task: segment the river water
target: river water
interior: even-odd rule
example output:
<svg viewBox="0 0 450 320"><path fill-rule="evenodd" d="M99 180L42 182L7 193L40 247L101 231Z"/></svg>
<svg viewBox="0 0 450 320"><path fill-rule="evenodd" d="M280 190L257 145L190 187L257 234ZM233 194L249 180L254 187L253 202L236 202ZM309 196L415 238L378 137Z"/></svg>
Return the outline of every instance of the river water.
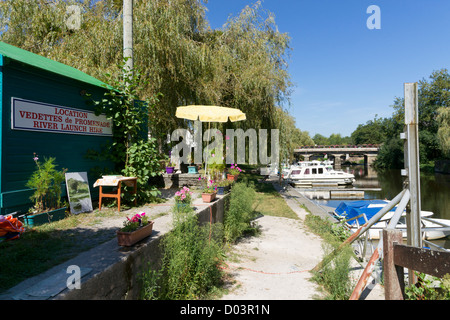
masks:
<svg viewBox="0 0 450 320"><path fill-rule="evenodd" d="M341 170L354 174L356 180L353 187L365 189L364 196L365 199L384 199L391 200L402 191L404 178L401 175L400 170L386 170L382 172L377 172L372 168L361 165L343 166ZM426 173L421 173L420 177L421 205L421 209L425 211L430 211L434 213L432 217L437 218L450 220L450 174ZM313 200L319 204L334 207L335 207L343 200ZM450 240L448 236L445 241L440 244L447 248L450 248Z"/></svg>

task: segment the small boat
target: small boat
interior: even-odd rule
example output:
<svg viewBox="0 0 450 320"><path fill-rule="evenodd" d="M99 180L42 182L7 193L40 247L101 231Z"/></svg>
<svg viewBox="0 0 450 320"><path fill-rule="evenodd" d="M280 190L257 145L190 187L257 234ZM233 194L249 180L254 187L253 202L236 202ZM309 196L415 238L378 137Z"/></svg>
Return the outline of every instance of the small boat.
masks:
<svg viewBox="0 0 450 320"><path fill-rule="evenodd" d="M299 162L295 165L291 166L288 170L283 171L283 177L287 182L296 186L336 186L353 184L355 177L354 175L340 170L334 170L331 161L302 161L304 162Z"/></svg>
<svg viewBox="0 0 450 320"><path fill-rule="evenodd" d="M344 220L346 224L352 231L356 231L359 227L371 219L375 215L385 206L390 202L387 200L360 200L362 201L341 202L337 208L333 212L334 216L339 220ZM430 218L433 214L433 212L427 211L421 211L421 227L424 234L424 239L431 240L441 239L450 235L450 220ZM369 237L374 240L379 239L381 231L388 226L390 219L393 217L396 207L395 207L388 212L368 230ZM407 230L405 217L407 213L404 211L396 227L398 229L402 230L404 239L407 236L406 231Z"/></svg>

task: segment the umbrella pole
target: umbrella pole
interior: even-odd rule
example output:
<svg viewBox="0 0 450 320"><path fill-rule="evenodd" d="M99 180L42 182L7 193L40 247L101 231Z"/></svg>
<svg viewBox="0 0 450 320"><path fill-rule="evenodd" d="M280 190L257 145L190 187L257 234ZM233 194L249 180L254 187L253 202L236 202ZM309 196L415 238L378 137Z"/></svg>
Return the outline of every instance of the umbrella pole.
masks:
<svg viewBox="0 0 450 320"><path fill-rule="evenodd" d="M205 170L204 174L205 178L207 174L207 167L208 163L207 161L208 159L209 149L207 149L205 164ZM210 128L211 122L208 122L208 137L207 141L209 142L210 136Z"/></svg>

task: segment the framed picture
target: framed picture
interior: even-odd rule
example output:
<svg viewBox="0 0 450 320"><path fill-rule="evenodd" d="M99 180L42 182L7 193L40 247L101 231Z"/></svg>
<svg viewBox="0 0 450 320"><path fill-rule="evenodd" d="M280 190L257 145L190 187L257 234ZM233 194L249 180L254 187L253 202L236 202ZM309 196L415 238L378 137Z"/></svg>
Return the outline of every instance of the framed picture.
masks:
<svg viewBox="0 0 450 320"><path fill-rule="evenodd" d="M67 173L65 174L67 190L71 213L76 214L86 212L90 212L93 210L90 192L87 175L87 172L76 172L72 173Z"/></svg>

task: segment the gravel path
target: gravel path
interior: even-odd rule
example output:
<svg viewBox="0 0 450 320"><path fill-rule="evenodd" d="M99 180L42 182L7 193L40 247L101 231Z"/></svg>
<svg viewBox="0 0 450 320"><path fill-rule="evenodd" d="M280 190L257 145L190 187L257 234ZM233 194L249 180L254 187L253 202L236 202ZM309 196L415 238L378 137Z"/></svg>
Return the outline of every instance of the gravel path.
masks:
<svg viewBox="0 0 450 320"><path fill-rule="evenodd" d="M230 274L235 282L227 295L223 296L221 300L312 300L321 296L316 284L310 281L311 275L310 271L321 259L321 239L305 230L302 221L278 217L264 216L257 220L262 232L260 236L247 239L239 243L234 248L239 262L228 262Z"/></svg>

